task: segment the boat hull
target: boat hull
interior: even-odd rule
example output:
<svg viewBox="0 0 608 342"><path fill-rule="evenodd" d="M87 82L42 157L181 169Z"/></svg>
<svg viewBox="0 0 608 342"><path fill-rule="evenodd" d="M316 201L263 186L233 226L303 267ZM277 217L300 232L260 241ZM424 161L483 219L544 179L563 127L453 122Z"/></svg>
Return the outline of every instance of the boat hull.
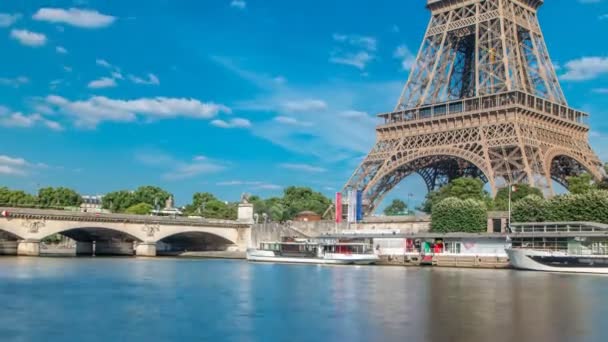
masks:
<svg viewBox="0 0 608 342"><path fill-rule="evenodd" d="M592 256L570 255L564 253L560 253L522 249L506 249L511 265L517 269L552 272L581 273L608 274L608 256Z"/></svg>
<svg viewBox="0 0 608 342"><path fill-rule="evenodd" d="M247 252L247 260L255 262L285 263L306 264L319 264L342 265L368 265L376 263L379 259L376 255L336 255L334 254L316 258L298 257L290 257L276 256L273 252L259 251Z"/></svg>

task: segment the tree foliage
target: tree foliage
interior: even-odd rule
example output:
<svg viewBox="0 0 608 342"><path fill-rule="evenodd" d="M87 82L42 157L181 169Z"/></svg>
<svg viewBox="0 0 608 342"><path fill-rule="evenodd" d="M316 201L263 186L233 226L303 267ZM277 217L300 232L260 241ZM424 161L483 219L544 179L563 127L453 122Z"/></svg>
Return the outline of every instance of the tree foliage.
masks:
<svg viewBox="0 0 608 342"><path fill-rule="evenodd" d="M82 203L82 199L80 195L74 190L63 187L59 187L55 188L51 187L48 187L39 189L37 201L39 206L44 207L57 207L78 206Z"/></svg>
<svg viewBox="0 0 608 342"><path fill-rule="evenodd" d="M221 219L228 219L233 220L237 218L238 203L230 203L221 201L212 194L207 192L200 192L193 195L192 203L186 206L184 212L188 215L199 215L206 218Z"/></svg>
<svg viewBox="0 0 608 342"><path fill-rule="evenodd" d="M133 191L122 190L108 193L102 198L102 205L104 209L107 209L113 212L125 212L126 209L137 204L144 203L148 204L153 208L157 205L161 208L163 208L167 199L172 195L168 192L158 187L152 186L142 186Z"/></svg>
<svg viewBox="0 0 608 342"><path fill-rule="evenodd" d="M600 190L593 190L580 194L568 194L554 197L548 200L544 200L539 198L527 198L519 202L514 206L512 217L515 222L572 221L583 221L604 223L608 223L608 191Z"/></svg>
<svg viewBox="0 0 608 342"><path fill-rule="evenodd" d="M432 231L444 233L453 232L485 232L487 229L487 205L482 201L471 199L461 199L453 197L449 197L433 205L432 212Z"/></svg>
<svg viewBox="0 0 608 342"><path fill-rule="evenodd" d="M405 202L399 199L394 199L384 210L384 214L388 216L394 216L402 214L406 212L407 208L407 206Z"/></svg>
<svg viewBox="0 0 608 342"><path fill-rule="evenodd" d="M291 220L299 213L303 211L312 211L322 216L332 203L332 201L321 193L315 191L308 187L300 187L292 186L285 189L282 197L272 197L267 199L263 199L258 196L251 196L248 201L254 205L254 212L260 216L260 220L264 214L268 215L268 219L274 221L279 222Z"/></svg>
<svg viewBox="0 0 608 342"><path fill-rule="evenodd" d="M146 215L150 213L153 208L150 204L146 203L140 203L133 205L126 209L125 209L124 213L128 214L141 215Z"/></svg>
<svg viewBox="0 0 608 342"><path fill-rule="evenodd" d="M473 178L468 178L458 178L453 180L449 183L438 190L429 192L426 197L425 201L422 205L420 209L427 213L431 213L434 205L447 198L456 198L464 200L469 199L480 201L486 204L486 206L490 206L492 201L488 192L483 189L484 184L481 180Z"/></svg>
<svg viewBox="0 0 608 342"><path fill-rule="evenodd" d="M23 191L17 190L12 190L6 187L0 187L0 205L7 206L35 206L37 201L35 197Z"/></svg>
<svg viewBox="0 0 608 342"><path fill-rule="evenodd" d="M511 193L511 197L512 205L521 200L531 195L543 198L544 196L541 190L537 188L531 186L527 184L518 184L515 191ZM497 194L494 201L494 209L504 211L508 210L509 187L505 187L498 190Z"/></svg>
<svg viewBox="0 0 608 342"><path fill-rule="evenodd" d="M512 209L512 220L515 222L541 222L546 221L549 215L548 210L547 201L543 198L539 196L533 195L529 195L514 203Z"/></svg>
<svg viewBox="0 0 608 342"><path fill-rule="evenodd" d="M597 187L596 186L593 181L593 177L587 173L582 173L581 175L568 177L567 179L568 185L568 189L571 194L583 194L593 190Z"/></svg>

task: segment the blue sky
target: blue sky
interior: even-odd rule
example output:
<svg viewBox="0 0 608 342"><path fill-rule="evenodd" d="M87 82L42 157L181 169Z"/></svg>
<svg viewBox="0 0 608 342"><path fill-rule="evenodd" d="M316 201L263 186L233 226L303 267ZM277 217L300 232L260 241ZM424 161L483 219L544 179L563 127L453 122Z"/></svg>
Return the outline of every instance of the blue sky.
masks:
<svg viewBox="0 0 608 342"><path fill-rule="evenodd" d="M243 191L268 196L279 194L285 185L308 185L331 196L340 189L374 142L375 113L393 110L430 17L422 1L398 0L310 0L304 3L274 0L219 0L197 1L149 0L144 7L140 1L51 0L43 1L0 1L0 184L33 192L40 186L69 186L86 195L156 183L174 193L178 203L187 203L194 191L212 191L225 200L236 200ZM608 50L605 37L608 33L608 0L563 0L548 1L539 14L546 40L570 105L591 113L591 142L602 159L608 160L608 122L604 119L608 112ZM423 199L425 191L421 181L413 175L401 184L388 199L414 193L414 203Z"/></svg>

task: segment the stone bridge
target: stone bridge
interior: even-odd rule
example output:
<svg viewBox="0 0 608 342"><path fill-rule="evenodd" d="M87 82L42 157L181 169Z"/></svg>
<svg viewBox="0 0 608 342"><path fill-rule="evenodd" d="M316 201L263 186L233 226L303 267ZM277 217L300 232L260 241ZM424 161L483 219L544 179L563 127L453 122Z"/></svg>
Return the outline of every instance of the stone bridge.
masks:
<svg viewBox="0 0 608 342"><path fill-rule="evenodd" d="M246 207L239 207L239 218L245 213L245 217L236 221L216 220L197 218L167 217L131 215L71 212L67 211L30 209L0 208L0 235L6 243L16 245L17 255L39 256L41 248L41 241L56 234L64 235L76 241L76 254L101 255L122 255L157 256L157 249L166 250L172 246L190 251L197 250L205 250L210 248L243 251L250 245L252 221L247 215L253 211ZM15 254L6 252L6 247L3 254Z"/></svg>

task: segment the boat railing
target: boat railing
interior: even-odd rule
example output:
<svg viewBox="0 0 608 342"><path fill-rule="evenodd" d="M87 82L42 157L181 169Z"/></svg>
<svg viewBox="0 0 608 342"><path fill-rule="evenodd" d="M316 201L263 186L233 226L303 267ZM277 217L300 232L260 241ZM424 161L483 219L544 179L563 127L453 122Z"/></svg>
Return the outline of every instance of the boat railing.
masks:
<svg viewBox="0 0 608 342"><path fill-rule="evenodd" d="M535 233L604 233L608 234L608 225L600 223L590 222L544 222L540 223L515 223L510 226L511 233L515 234L522 233L526 234Z"/></svg>

